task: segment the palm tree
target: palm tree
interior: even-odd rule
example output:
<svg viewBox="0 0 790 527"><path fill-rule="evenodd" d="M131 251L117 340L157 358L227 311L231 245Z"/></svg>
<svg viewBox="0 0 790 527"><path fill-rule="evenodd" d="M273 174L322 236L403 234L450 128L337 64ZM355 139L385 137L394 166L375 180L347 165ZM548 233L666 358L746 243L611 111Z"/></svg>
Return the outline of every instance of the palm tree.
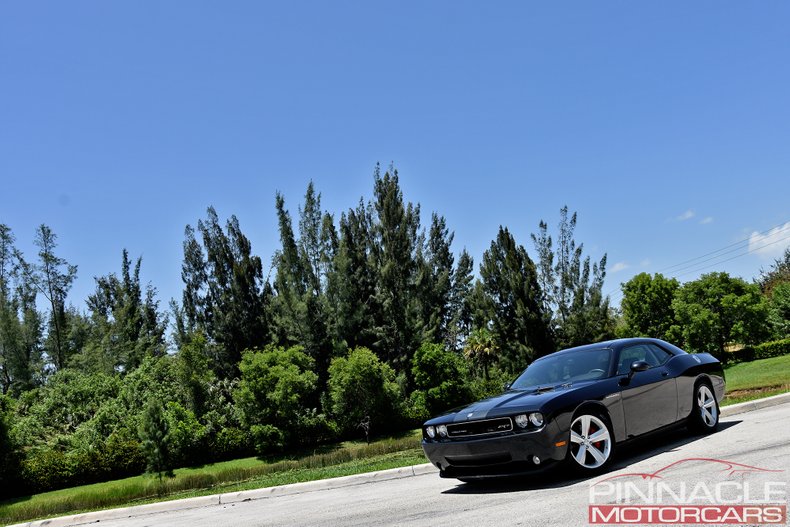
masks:
<svg viewBox="0 0 790 527"><path fill-rule="evenodd" d="M496 343L494 337L488 329L484 328L477 328L471 332L470 336L467 338L464 349L464 356L482 368L485 380L489 380L488 367L497 360L500 349Z"/></svg>

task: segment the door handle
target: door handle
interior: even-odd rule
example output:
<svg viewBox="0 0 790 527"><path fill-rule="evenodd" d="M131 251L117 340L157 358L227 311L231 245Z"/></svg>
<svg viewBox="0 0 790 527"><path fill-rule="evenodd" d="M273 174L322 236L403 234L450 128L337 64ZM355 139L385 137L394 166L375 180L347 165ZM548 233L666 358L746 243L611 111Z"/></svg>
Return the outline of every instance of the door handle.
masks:
<svg viewBox="0 0 790 527"><path fill-rule="evenodd" d="M662 377L665 377L669 375L670 374L666 371L662 371L661 374Z"/></svg>

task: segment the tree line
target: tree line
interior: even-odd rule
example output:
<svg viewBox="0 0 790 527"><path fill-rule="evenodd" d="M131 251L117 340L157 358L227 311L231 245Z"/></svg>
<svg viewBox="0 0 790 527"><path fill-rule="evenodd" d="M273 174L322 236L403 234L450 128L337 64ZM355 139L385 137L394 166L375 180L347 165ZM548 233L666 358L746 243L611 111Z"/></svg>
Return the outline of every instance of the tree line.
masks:
<svg viewBox="0 0 790 527"><path fill-rule="evenodd" d="M530 361L554 350L625 335L663 336L695 349L704 341L689 329L699 310L682 308L701 299L677 284L668 297L649 275L650 287L642 287L639 276L625 285L621 315L601 292L606 274L606 256L593 262L574 235L578 215L562 207L555 231L543 220L531 237L534 259L506 227L500 227L477 265L468 251L453 252L454 235L444 217L434 211L424 226L420 205L405 200L396 169L375 167L372 196L338 215L322 208L320 194L311 181L294 215L279 193L274 202L280 241L270 262L255 254L235 215L223 220L211 206L204 217L185 228L181 273L184 294L163 310L153 286L140 283L142 260L122 251L120 271L96 278L96 287L81 310L66 301L78 268L57 255L57 236L43 224L36 232L37 257L29 260L16 248L14 233L0 224L0 458L0 484L9 493L31 492L150 471L165 475L173 467L254 454L263 455L348 437L359 437L404 429L441 410L497 391ZM747 285L733 293L737 299L757 292L763 308L727 299L725 305L777 317L760 286ZM749 329L760 325L739 324L724 340L764 338ZM640 305L652 302L655 308L640 316ZM772 287L774 299L782 297L782 287Z"/></svg>
<svg viewBox="0 0 790 527"><path fill-rule="evenodd" d="M643 336L663 339L678 343L690 351L710 353L724 361L737 349L770 341L790 338L790 248L766 270L762 270L758 279L751 283L723 272L712 272L684 284L658 273L654 274L640 273L622 285L623 294L619 324L616 333L621 336Z"/></svg>

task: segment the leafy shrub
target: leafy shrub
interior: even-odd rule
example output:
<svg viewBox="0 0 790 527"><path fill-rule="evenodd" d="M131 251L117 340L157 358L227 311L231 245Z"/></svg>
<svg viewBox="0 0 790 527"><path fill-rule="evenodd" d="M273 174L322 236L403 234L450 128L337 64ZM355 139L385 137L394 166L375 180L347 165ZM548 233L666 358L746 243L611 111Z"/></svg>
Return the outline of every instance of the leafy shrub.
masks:
<svg viewBox="0 0 790 527"><path fill-rule="evenodd" d="M391 367L384 363L369 349L362 347L349 351L348 357L339 357L332 360L329 369L327 410L337 421L343 433L350 434L358 431L363 422L368 422L372 432L376 433L396 429L400 423L400 391L395 380L395 374Z"/></svg>
<svg viewBox="0 0 790 527"><path fill-rule="evenodd" d="M206 429L200 423L192 411L186 409L177 402L169 402L166 406L165 414L169 429L168 440L173 466L195 465L208 459L205 449L205 443Z"/></svg>
<svg viewBox="0 0 790 527"><path fill-rule="evenodd" d="M249 453L252 446L250 439L250 434L236 427L227 427L220 430L209 444L210 449L213 455L218 459L232 459L236 457L240 457Z"/></svg>
<svg viewBox="0 0 790 527"><path fill-rule="evenodd" d="M8 490L15 484L19 474L19 470L16 446L10 435L11 425L12 399L4 395L0 394L0 495L8 495Z"/></svg>
<svg viewBox="0 0 790 527"><path fill-rule="evenodd" d="M275 426L267 424L251 426L250 431L256 452L260 454L282 449L285 444L285 433Z"/></svg>
<svg viewBox="0 0 790 527"><path fill-rule="evenodd" d="M493 396L503 392L504 386L516 379L513 375L496 368L492 368L489 373L489 379L479 378L474 378L470 384L472 395L475 400Z"/></svg>
<svg viewBox="0 0 790 527"><path fill-rule="evenodd" d="M83 424L91 420L107 400L112 400L118 393L120 381L117 377L100 373L87 374L74 370L65 369L58 372L50 378L47 384L38 390L29 393L24 404L20 404L21 416L15 426L16 433L22 444L33 446L53 446L64 438L73 433Z"/></svg>
<svg viewBox="0 0 790 527"><path fill-rule="evenodd" d="M126 477L140 473L145 470L146 462L140 443L137 437L132 437L129 431L113 432L103 443L102 454L104 459L104 463L110 470L113 479Z"/></svg>
<svg viewBox="0 0 790 527"><path fill-rule="evenodd" d="M22 477L27 488L33 492L40 492L48 490L62 488L69 485L74 478L74 471L69 460L64 452L47 447L43 447L29 450L22 464Z"/></svg>
<svg viewBox="0 0 790 527"><path fill-rule="evenodd" d="M287 348L272 346L268 346L262 351L246 351L239 366L241 378L233 394L235 400L241 413L242 424L249 427L258 453L262 454L271 449L280 448L292 439L298 441L302 431L310 426L309 416L314 415L308 407L308 401L315 392L318 377L312 370L314 365L313 360L298 347Z"/></svg>
<svg viewBox="0 0 790 527"><path fill-rule="evenodd" d="M422 419L448 409L470 401L472 397L471 391L466 381L467 373L463 359L457 354L445 349L441 344L424 343L417 351L412 360L412 373L417 390L411 393L409 408L410 417Z"/></svg>

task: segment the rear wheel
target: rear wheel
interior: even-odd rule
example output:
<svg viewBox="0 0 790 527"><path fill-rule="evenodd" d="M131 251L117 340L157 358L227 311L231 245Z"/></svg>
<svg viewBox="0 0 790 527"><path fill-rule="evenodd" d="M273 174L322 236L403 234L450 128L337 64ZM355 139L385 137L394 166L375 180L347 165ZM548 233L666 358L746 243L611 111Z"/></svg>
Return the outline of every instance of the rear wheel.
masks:
<svg viewBox="0 0 790 527"><path fill-rule="evenodd" d="M575 417L571 425L570 436L570 446L568 452L569 462L582 473L592 473L603 469L610 461L613 453L614 439L608 420L605 416L589 413L585 413Z"/></svg>
<svg viewBox="0 0 790 527"><path fill-rule="evenodd" d="M711 388L706 382L700 382L695 386L692 412L689 418L689 427L692 431L700 433L712 433L718 426L720 414L718 404Z"/></svg>

